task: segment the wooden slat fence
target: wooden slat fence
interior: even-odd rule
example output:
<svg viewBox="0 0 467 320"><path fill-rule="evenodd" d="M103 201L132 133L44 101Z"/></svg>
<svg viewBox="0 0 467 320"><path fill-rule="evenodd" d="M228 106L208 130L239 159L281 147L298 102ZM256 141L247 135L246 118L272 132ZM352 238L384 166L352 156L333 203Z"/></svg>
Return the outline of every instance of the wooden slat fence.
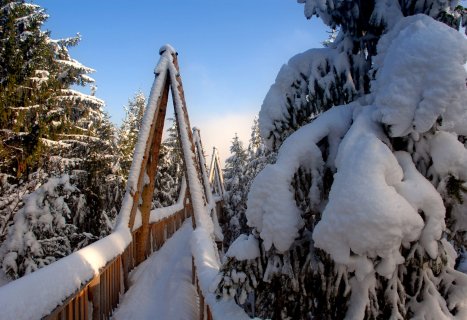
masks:
<svg viewBox="0 0 467 320"><path fill-rule="evenodd" d="M136 267L136 242L132 241L128 246L123 253L111 261L101 270L97 276L81 287L79 291L70 296L63 304L53 311L46 319L56 320L63 319L75 319L80 320L95 319L100 320L105 319L109 319L113 311L118 305L121 295L129 288L128 275L131 270ZM147 238L149 251L147 256L156 251L180 228L185 220L192 217L193 210L190 203L186 203L184 208L176 212L172 215L156 222L150 224L150 231ZM133 239L136 239L141 229L133 230Z"/></svg>

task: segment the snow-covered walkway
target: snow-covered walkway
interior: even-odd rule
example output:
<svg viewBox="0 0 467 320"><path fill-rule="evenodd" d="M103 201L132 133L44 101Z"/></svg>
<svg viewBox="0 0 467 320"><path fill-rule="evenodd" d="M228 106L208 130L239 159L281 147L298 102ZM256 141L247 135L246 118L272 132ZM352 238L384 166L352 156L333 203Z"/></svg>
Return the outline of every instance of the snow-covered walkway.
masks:
<svg viewBox="0 0 467 320"><path fill-rule="evenodd" d="M192 259L190 243L192 232L191 220L187 220L180 229L164 244L162 248L154 253L130 274L130 290L123 296L120 305L113 315L113 320L142 319L179 320L194 319L198 318L197 303L197 295L195 287L191 284L192 270Z"/></svg>

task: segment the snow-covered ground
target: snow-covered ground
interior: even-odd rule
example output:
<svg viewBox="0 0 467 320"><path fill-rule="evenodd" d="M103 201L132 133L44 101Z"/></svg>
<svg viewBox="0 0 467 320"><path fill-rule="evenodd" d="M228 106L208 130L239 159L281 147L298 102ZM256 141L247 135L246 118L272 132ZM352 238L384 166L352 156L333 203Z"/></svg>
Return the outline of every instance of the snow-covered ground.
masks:
<svg viewBox="0 0 467 320"><path fill-rule="evenodd" d="M123 296L119 308L114 312L113 320L142 319L168 319L175 320L194 319L198 317L196 288L191 284L192 268L192 259L190 243L192 232L191 220L187 220L183 225L164 245L160 250L155 252L129 275L131 284L129 291Z"/></svg>

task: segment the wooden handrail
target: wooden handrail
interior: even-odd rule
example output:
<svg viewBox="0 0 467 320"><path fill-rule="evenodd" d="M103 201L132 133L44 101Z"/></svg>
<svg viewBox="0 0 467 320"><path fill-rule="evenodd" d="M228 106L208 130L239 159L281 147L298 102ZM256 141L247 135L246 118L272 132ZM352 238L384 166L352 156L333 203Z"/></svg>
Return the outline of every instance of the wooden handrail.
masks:
<svg viewBox="0 0 467 320"><path fill-rule="evenodd" d="M137 252L135 246L135 241L132 241L128 246L123 253L117 256L98 272L100 273L85 284L76 292L69 297L49 315L44 319L78 319L82 320L93 319L109 319L118 304L121 294L125 292L128 288L127 278L130 271L137 266ZM150 224L150 231L147 236L148 247L151 253L158 250L182 225L185 220L191 217L193 211L190 202L181 209L168 217ZM141 232L141 228L133 231L133 239Z"/></svg>

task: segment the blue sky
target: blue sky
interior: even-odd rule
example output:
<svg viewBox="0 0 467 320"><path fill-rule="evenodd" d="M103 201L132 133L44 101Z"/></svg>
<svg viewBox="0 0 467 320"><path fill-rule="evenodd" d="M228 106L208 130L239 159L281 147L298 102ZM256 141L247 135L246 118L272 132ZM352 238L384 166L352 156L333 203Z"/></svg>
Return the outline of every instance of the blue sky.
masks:
<svg viewBox="0 0 467 320"><path fill-rule="evenodd" d="M282 64L286 63L293 55L311 48L321 46L320 42L327 37L326 29L319 19L306 20L303 13L303 7L294 0L159 0L155 1L89 0L72 1L43 0L35 2L45 8L50 16L45 28L51 31L52 38L70 37L80 31L82 38L80 44L71 50L72 57L97 71L93 75L98 87L96 95L106 101L106 109L114 123L119 124L124 116L123 108L139 89L147 95L154 79L153 71L159 57L157 49L169 42L179 53L179 61L191 123L200 128L205 148L208 154L214 144L221 150L221 156L224 160L232 137L237 132L246 146L253 117L259 112L262 101Z"/></svg>

